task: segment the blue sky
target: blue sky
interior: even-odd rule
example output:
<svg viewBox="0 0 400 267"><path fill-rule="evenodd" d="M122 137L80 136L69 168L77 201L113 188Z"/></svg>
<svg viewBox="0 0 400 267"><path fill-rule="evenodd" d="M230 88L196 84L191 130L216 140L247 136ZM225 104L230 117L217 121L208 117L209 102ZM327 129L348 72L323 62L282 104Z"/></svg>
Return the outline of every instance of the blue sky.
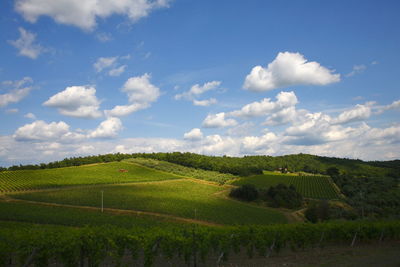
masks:
<svg viewBox="0 0 400 267"><path fill-rule="evenodd" d="M72 156L116 152L190 151L203 154L240 156L257 154L270 155L304 153L371 160L386 160L400 158L400 98L398 78L400 71L400 32L399 1L264 1L114 0L73 1L69 0L10 0L0 2L0 119L0 165L50 161Z"/></svg>

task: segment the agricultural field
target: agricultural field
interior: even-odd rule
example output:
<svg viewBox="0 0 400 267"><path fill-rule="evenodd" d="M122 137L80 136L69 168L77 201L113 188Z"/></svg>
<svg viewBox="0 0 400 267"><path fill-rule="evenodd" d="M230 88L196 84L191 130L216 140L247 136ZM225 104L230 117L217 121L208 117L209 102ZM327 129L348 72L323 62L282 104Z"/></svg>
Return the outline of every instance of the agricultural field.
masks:
<svg viewBox="0 0 400 267"><path fill-rule="evenodd" d="M280 183L287 185L293 185L297 190L300 194L307 198L324 199L339 199L340 197L333 183L329 177L325 176L308 176L289 174L284 174L268 172L261 175L256 175L248 177L241 178L232 182L233 185L253 184L258 188L269 188L270 186L274 186Z"/></svg>
<svg viewBox="0 0 400 267"><path fill-rule="evenodd" d="M103 212L103 213L98 210L91 210L68 207L62 207L47 205L42 205L20 202L12 202L0 201L0 221L15 221L39 224L45 224L71 226L75 227L111 225L124 228L140 227L145 229L155 227L166 227L172 224L182 227L191 224L181 222L174 220L151 216L147 216L142 214L139 216L131 214Z"/></svg>
<svg viewBox="0 0 400 267"><path fill-rule="evenodd" d="M228 181L237 178L234 175L226 173L222 173L214 171L210 171L199 169L187 167L180 165L164 161L157 160L148 158L149 159L143 158L132 158L123 161L139 164L153 169L154 169L182 176L187 177L204 180L215 182L222 184L226 183Z"/></svg>
<svg viewBox="0 0 400 267"><path fill-rule="evenodd" d="M255 224L284 223L288 221L283 214L275 210L233 200L224 197L225 189L229 190L229 187L223 187L185 179L159 182L143 183L122 185L87 187L58 190L42 192L35 192L19 194L13 194L11 197L24 200L66 204L80 206L88 206L99 207L101 202L101 191L104 191L104 207L125 210L132 210L152 212L205 221L221 224L227 224L231 225L240 224Z"/></svg>
<svg viewBox="0 0 400 267"><path fill-rule="evenodd" d="M29 170L7 171L0 172L0 192L7 192L64 187L67 186L86 185L124 183L168 180L182 178L173 174L162 172L126 162L113 162L106 163L60 168L36 170Z"/></svg>

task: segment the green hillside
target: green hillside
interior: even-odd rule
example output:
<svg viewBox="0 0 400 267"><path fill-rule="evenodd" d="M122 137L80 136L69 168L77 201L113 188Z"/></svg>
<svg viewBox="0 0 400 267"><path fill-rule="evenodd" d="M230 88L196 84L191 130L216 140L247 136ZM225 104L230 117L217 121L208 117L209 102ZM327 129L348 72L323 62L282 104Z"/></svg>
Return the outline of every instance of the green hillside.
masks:
<svg viewBox="0 0 400 267"><path fill-rule="evenodd" d="M173 174L162 172L126 162L112 162L110 163L85 165L74 167L57 168L49 169L29 170L7 171L0 172L0 192L8 192L28 190L54 188L69 186L104 184L121 183L140 182L165 180L181 178Z"/></svg>
<svg viewBox="0 0 400 267"><path fill-rule="evenodd" d="M325 199L339 199L339 194L335 188L330 178L326 176L320 176L288 175L276 173L266 172L261 175L257 175L241 178L232 182L233 185L237 185L252 184L259 188L268 188L272 186L276 186L278 184L293 185L299 193L308 198Z"/></svg>
<svg viewBox="0 0 400 267"><path fill-rule="evenodd" d="M287 221L283 214L275 210L241 202L236 201L223 197L223 192L227 188L184 179L161 182L142 183L123 185L74 188L61 190L41 192L37 192L13 195L13 198L35 201L66 204L78 206L90 206L99 207L101 202L101 191L104 191L104 207L125 210L132 210L145 211L172 215L186 218L197 219L224 224L252 224L283 223Z"/></svg>

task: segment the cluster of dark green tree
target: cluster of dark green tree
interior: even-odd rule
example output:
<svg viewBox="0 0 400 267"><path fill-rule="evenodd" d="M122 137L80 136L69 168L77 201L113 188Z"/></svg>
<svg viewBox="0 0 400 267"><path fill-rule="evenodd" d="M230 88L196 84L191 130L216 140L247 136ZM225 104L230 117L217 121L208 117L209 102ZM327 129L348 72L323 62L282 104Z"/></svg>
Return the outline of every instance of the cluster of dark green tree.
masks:
<svg viewBox="0 0 400 267"><path fill-rule="evenodd" d="M340 189L342 193L346 196L346 200L348 204L355 208L360 217L391 217L400 218L400 190L399 185L400 179L395 175L391 175L383 177L357 177L352 175L348 175L339 174L337 170L329 169L331 170L327 170L330 174L333 180Z"/></svg>
<svg viewBox="0 0 400 267"><path fill-rule="evenodd" d="M188 167L207 170L217 171L223 173L230 173L235 175L244 176L255 174L261 174L263 170L268 170L272 171L280 169L286 169L290 172L302 171L312 173L326 174L326 170L334 167L338 169L340 173L360 177L382 177L390 175L400 177L400 161L382 162L366 162L357 160L323 157L305 154L290 155L273 157L269 156L222 157L201 155L192 153L171 152L173 153L145 153L123 154L119 153L93 156L65 158L64 160L34 165L17 165L1 169L5 170L38 169L64 167L95 163L115 161L135 157L150 158L158 160L166 161Z"/></svg>
<svg viewBox="0 0 400 267"><path fill-rule="evenodd" d="M308 206L304 213L306 219L313 223L321 222L331 220L336 220L340 219L349 220L354 220L358 218L358 215L353 210L336 205L331 205L326 199L321 201L314 201L308 204Z"/></svg>
<svg viewBox="0 0 400 267"><path fill-rule="evenodd" d="M287 186L283 184L279 184L271 187L267 189L259 190L253 185L249 184L246 184L239 187L231 189L229 196L240 200L247 201L251 201L260 200L265 201L267 205L277 208L281 207L286 208L293 209L301 207L303 202L303 198L300 193L298 193L293 185Z"/></svg>

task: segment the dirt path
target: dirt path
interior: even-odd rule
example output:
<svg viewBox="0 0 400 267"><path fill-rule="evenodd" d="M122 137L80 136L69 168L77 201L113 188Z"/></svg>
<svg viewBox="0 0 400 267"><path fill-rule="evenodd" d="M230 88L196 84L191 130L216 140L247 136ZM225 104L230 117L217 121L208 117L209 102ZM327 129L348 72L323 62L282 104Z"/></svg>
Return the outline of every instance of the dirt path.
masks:
<svg viewBox="0 0 400 267"><path fill-rule="evenodd" d="M207 226L224 226L224 225L211 222L175 216L173 215L159 213L146 211L132 210L127 210L111 208L103 208L104 212L114 214L127 214L139 216L144 215L152 216L160 218L164 218L187 223L194 223ZM78 209L96 211L101 211L101 208L97 207L87 206L80 206L64 204L52 203L35 201L16 199L10 197L5 195L0 197L0 201L8 202L21 203L25 203L37 205L57 207L75 208Z"/></svg>

